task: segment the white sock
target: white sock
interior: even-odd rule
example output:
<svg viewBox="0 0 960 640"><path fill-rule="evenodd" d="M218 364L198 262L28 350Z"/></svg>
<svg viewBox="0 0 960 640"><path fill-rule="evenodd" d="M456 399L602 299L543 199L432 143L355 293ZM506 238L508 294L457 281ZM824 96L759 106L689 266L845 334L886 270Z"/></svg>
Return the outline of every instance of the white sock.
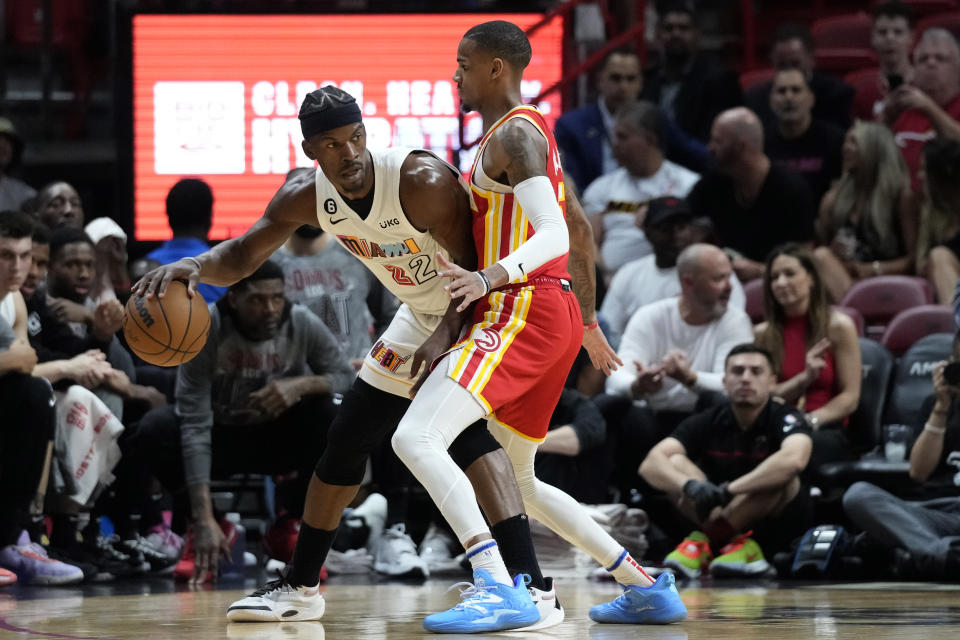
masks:
<svg viewBox="0 0 960 640"><path fill-rule="evenodd" d="M634 585L644 587L652 585L654 581L632 557L628 552L624 549L615 563L611 566L606 568L613 576L618 583L625 585Z"/></svg>
<svg viewBox="0 0 960 640"><path fill-rule="evenodd" d="M498 548L496 541L491 539L482 541L473 545L466 550L466 555L471 564L473 570L482 569L488 571L496 582L513 586L513 581L505 566Z"/></svg>

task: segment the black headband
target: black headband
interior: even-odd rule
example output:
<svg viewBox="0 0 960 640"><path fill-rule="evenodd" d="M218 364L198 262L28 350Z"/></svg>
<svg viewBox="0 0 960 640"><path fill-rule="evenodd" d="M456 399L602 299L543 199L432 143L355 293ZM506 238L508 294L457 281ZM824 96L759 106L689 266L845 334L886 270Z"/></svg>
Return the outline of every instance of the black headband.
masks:
<svg viewBox="0 0 960 640"><path fill-rule="evenodd" d="M350 102L345 104L299 116L303 138L308 139L315 134L334 129L346 125L362 121L361 110L356 102Z"/></svg>

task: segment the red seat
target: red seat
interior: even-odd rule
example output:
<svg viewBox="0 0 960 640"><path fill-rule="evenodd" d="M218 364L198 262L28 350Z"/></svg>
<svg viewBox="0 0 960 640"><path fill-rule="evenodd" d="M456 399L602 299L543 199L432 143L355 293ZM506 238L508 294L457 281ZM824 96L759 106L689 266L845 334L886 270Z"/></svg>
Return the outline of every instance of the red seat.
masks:
<svg viewBox="0 0 960 640"><path fill-rule="evenodd" d="M858 13L833 16L819 19L814 22L811 28L815 49L828 48L838 48L871 49L872 17L863 11Z"/></svg>
<svg viewBox="0 0 960 640"><path fill-rule="evenodd" d="M869 67L876 67L877 59L873 49L865 48L832 48L817 48L814 53L816 68L821 71L838 75L846 74L850 72Z"/></svg>
<svg viewBox="0 0 960 640"><path fill-rule="evenodd" d="M952 307L944 305L927 304L905 310L895 316L887 327L880 341L883 346L898 356L905 352L916 342L921 338L934 333L954 333L957 329L954 319Z"/></svg>
<svg viewBox="0 0 960 640"><path fill-rule="evenodd" d="M832 307L835 310L845 314L853 321L857 330L858 336L864 336L865 332L865 321L863 316L860 311L853 307L836 305Z"/></svg>
<svg viewBox="0 0 960 640"><path fill-rule="evenodd" d="M960 39L960 10L942 13L927 16L918 22L915 31L918 39L925 29L933 27L938 27L946 29L951 32L954 36Z"/></svg>
<svg viewBox="0 0 960 640"><path fill-rule="evenodd" d="M903 310L933 302L932 290L927 280L918 277L897 275L889 275L868 278L855 283L840 302L840 306L848 306L857 309L863 316L866 324L868 337L880 336L891 319Z"/></svg>
<svg viewBox="0 0 960 640"><path fill-rule="evenodd" d="M754 325L762 322L765 318L763 283L763 279L759 278L750 281L743 285L743 289L746 301L745 307L745 311Z"/></svg>
<svg viewBox="0 0 960 640"><path fill-rule="evenodd" d="M880 69L875 66L873 67L860 69L847 73L844 77L844 82L857 90L878 85L880 78Z"/></svg>
<svg viewBox="0 0 960 640"><path fill-rule="evenodd" d="M958 9L958 5L957 0L901 0L902 3L910 6L917 18L922 18L929 15ZM890 0L874 0L873 7L888 1Z"/></svg>
<svg viewBox="0 0 960 640"><path fill-rule="evenodd" d="M741 88L745 93L754 87L761 85L772 80L776 70L772 68L764 68L745 72L740 74L739 79Z"/></svg>

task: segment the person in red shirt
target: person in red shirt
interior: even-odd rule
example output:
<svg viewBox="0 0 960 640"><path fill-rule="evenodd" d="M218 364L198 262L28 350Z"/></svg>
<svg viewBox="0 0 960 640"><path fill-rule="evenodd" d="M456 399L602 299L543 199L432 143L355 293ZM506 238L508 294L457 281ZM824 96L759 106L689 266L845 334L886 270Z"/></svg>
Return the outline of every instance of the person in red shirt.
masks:
<svg viewBox="0 0 960 640"><path fill-rule="evenodd" d="M915 73L913 83L903 85L889 95L884 117L892 126L896 141L904 156L911 174L911 183L914 193L918 192L920 185L918 174L923 143L937 136L960 140L960 48L950 31L940 28L930 28L923 33L914 52Z"/></svg>
<svg viewBox="0 0 960 640"><path fill-rule="evenodd" d="M872 11L873 21L871 36L871 45L876 53L880 66L875 73L855 84L856 93L854 97L853 114L855 119L870 121L881 119L886 103L886 98L891 89L895 89L901 84L911 82L913 77L913 69L910 59L910 52L914 42L913 31L915 16L910 6L894 0L877 5Z"/></svg>

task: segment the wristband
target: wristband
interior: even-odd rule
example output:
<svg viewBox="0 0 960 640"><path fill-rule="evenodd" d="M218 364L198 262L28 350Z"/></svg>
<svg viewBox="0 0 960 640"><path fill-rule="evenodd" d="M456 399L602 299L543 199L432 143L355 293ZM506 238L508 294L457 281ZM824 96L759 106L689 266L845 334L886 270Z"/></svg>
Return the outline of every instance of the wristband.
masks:
<svg viewBox="0 0 960 640"><path fill-rule="evenodd" d="M937 427L929 423L925 423L924 431L929 431L935 434L939 435L943 435L946 431L946 427Z"/></svg>
<svg viewBox="0 0 960 640"><path fill-rule="evenodd" d="M489 293L491 289L491 285L488 278L482 271L479 270L475 272L481 279L484 286L484 290L483 295L485 295Z"/></svg>
<svg viewBox="0 0 960 640"><path fill-rule="evenodd" d="M185 260L192 261L196 266L197 271L199 272L202 270L202 266L200 262L196 258L187 256L189 257L184 257L183 260Z"/></svg>
<svg viewBox="0 0 960 640"><path fill-rule="evenodd" d="M596 319L592 324L587 325L583 325L585 330L590 330L594 329L598 327L598 322Z"/></svg>

